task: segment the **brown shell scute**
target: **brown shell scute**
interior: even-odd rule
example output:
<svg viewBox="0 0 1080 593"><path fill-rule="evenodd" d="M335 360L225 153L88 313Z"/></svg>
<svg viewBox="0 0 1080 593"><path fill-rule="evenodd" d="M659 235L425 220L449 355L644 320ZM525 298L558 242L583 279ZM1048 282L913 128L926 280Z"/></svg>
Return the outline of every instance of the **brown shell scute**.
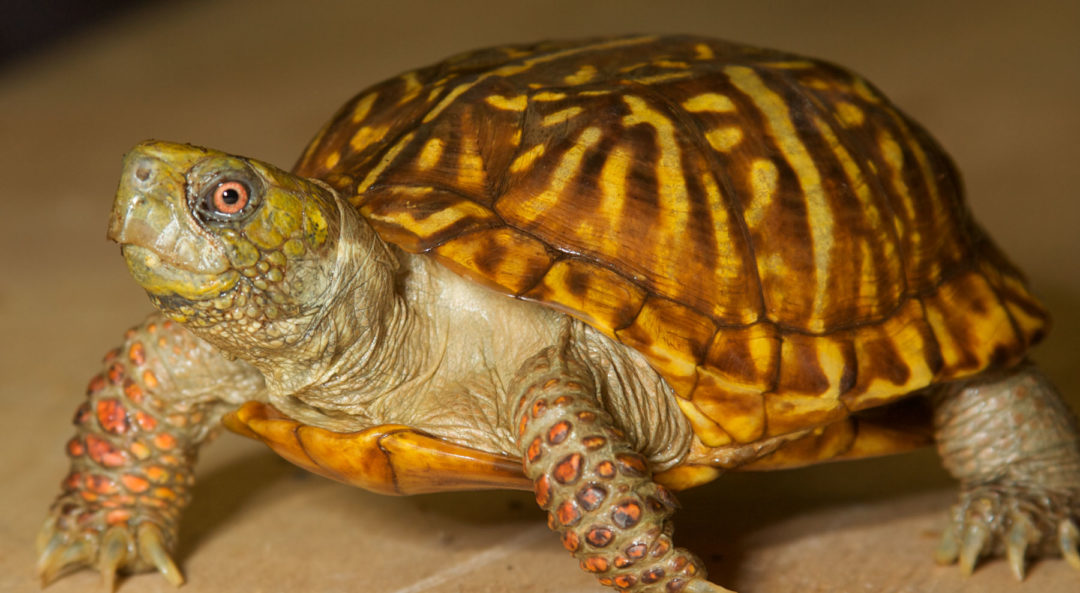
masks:
<svg viewBox="0 0 1080 593"><path fill-rule="evenodd" d="M955 167L934 140L861 78L832 65L782 53L691 37L628 37L482 50L400 76L359 94L319 135L295 169L302 175L322 178L353 199L383 238L413 252L428 252L461 274L511 295L539 302L580 318L607 335L643 352L683 399L680 405L707 446L750 441L828 422L926 386L1015 361L1043 334L1047 316L1016 270L970 220Z"/></svg>

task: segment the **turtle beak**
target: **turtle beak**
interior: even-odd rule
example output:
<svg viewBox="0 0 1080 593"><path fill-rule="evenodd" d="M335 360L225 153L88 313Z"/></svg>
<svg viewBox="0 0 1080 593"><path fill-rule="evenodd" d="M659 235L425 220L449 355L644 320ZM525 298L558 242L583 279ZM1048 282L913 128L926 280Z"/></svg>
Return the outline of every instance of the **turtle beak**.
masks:
<svg viewBox="0 0 1080 593"><path fill-rule="evenodd" d="M160 142L147 142L137 146L125 156L120 182L110 218L107 238L124 246L133 245L150 249L176 267L202 273L221 273L229 269L229 262L211 236L203 230L188 212L185 174L207 151L191 146Z"/></svg>
<svg viewBox="0 0 1080 593"><path fill-rule="evenodd" d="M188 211L185 174L199 160L207 155L205 150L185 145L160 142L147 142L137 146L124 157L122 174L110 218L107 238L120 244L130 270L140 284L154 294L172 293L194 298L221 290L220 281L226 278L211 278L223 275L231 280L230 263L219 243L200 227Z"/></svg>
<svg viewBox="0 0 1080 593"><path fill-rule="evenodd" d="M123 170L110 219L107 238L121 244L153 245L162 230L169 225L169 221L176 219L178 214L170 200L162 198L183 190L183 179L172 179L167 164L151 152L143 144L126 154L123 161Z"/></svg>

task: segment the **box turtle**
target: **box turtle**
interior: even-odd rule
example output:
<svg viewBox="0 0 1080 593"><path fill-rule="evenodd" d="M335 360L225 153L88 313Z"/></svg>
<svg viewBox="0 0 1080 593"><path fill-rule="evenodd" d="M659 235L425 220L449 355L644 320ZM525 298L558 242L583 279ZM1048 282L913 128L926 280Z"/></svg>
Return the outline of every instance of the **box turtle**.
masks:
<svg viewBox="0 0 1080 593"><path fill-rule="evenodd" d="M176 585L183 580L173 560L179 516L190 498L196 452L219 424L265 443L293 463L336 480L390 495L486 488L531 489L563 544L602 584L633 593L726 591L706 580L703 562L673 543L674 491L710 481L726 470L775 468L893 453L933 442L962 488L937 556L970 572L981 557L1003 553L1019 578L1029 557L1059 553L1079 569L1080 455L1076 422L1053 386L1024 356L1043 334L1048 318L1021 276L970 217L954 165L934 140L862 78L822 61L703 38L634 36L499 47L466 53L372 86L347 103L318 134L290 173L258 161L187 145L147 141L127 154L108 232L159 312L127 332L120 347L108 353L75 417L78 434L65 445L72 466L38 540L42 581L81 567L99 569L111 590L117 572L157 570Z"/></svg>

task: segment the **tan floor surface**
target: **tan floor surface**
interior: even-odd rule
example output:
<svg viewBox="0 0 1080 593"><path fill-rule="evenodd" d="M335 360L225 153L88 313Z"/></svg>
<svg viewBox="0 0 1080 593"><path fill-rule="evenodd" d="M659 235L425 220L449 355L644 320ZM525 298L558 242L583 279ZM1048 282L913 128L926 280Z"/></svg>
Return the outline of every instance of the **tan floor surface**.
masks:
<svg viewBox="0 0 1080 593"><path fill-rule="evenodd" d="M990 232L1024 269L1056 315L1056 329L1035 356L1076 403L1080 394L1080 220L1080 3L1030 4L1013 8L978 1L941 8L938 2L871 3L735 2L479 2L314 3L221 1L176 3L143 10L0 73L0 522L0 591L34 592L32 538L67 466L62 451L72 413L99 358L150 306L128 277L116 248L102 240L121 153L146 137L188 141L289 165L312 134L343 100L371 82L464 49L501 42L639 31L696 32L797 51L841 62L864 73L944 141L965 173L973 209ZM502 591L583 593L601 591L560 547L526 493L485 493L389 499L305 475L251 442L228 434L205 452L194 502L183 525L179 559L189 580L183 591L433 593ZM1015 584L1002 561L982 567L970 580L930 560L952 492L932 453L765 475L737 475L685 494L677 524L680 541L704 556L716 580L743 593L836 592L1074 592L1080 590L1080 575L1058 559L1039 563L1024 584ZM83 571L49 588L56 593L102 590L96 575ZM138 576L120 583L122 592L172 590L157 576Z"/></svg>

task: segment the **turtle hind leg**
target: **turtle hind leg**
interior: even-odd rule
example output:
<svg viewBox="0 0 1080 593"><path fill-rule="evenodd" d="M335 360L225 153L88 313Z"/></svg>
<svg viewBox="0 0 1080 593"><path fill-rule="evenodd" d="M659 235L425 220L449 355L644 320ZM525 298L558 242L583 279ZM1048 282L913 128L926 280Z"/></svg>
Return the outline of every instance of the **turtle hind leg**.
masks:
<svg viewBox="0 0 1080 593"><path fill-rule="evenodd" d="M934 422L938 449L948 470L961 481L961 494L937 555L941 563L959 562L963 571L970 573L981 556L1005 554L1016 577L1023 578L1026 558L1059 553L1072 565L1080 570L1078 521L1080 517L1080 436L1076 420L1053 385L1034 365L1026 364L1004 373L950 386L935 394Z"/></svg>
<svg viewBox="0 0 1080 593"><path fill-rule="evenodd" d="M519 395L516 420L525 473L534 483L537 503L549 512L548 525L561 534L563 546L579 560L582 569L596 575L601 584L633 593L722 593L730 591L706 581L702 563L690 553L673 545L671 516L677 505L673 496L653 479L645 458L632 449L607 412L599 406L591 373L568 353L552 348L531 359L519 374L511 393Z"/></svg>

